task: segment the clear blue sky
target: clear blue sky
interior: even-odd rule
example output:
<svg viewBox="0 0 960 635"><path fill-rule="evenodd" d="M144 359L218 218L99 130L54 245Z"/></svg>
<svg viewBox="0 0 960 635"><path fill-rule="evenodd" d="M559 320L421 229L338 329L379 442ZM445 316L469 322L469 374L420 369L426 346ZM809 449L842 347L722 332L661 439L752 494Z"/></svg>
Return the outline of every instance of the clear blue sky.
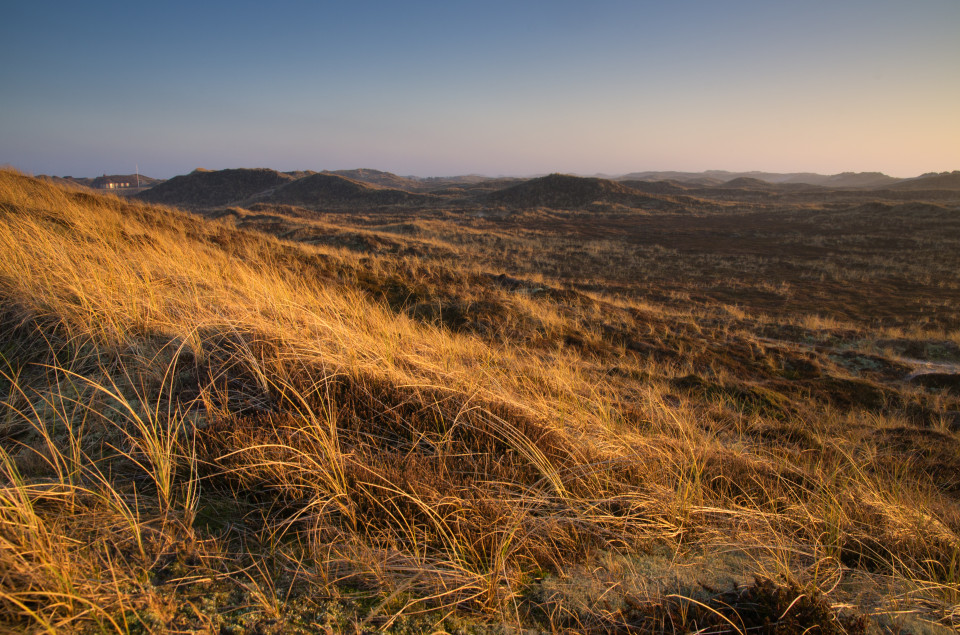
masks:
<svg viewBox="0 0 960 635"><path fill-rule="evenodd" d="M34 173L82 176L132 172L136 163L147 176L167 177L197 168L271 167L283 170L368 167L415 175L575 173L622 173L639 170L883 171L900 177L960 168L960 0L742 1L456 2L49 2L8 2L0 26L0 162Z"/></svg>

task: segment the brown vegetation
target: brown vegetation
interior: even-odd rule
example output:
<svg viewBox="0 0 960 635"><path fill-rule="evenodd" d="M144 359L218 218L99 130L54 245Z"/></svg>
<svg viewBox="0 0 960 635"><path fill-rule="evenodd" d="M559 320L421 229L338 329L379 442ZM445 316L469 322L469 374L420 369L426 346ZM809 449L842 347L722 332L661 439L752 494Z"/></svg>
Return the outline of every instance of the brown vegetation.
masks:
<svg viewBox="0 0 960 635"><path fill-rule="evenodd" d="M960 398L954 389L960 356L957 210L941 202L740 202L691 199L675 210L503 208L478 205L320 213L293 206L219 207L198 215L57 187L7 171L0 174L0 601L0 624L10 632L503 632L517 627L546 632L782 632L949 631L960 621Z"/></svg>

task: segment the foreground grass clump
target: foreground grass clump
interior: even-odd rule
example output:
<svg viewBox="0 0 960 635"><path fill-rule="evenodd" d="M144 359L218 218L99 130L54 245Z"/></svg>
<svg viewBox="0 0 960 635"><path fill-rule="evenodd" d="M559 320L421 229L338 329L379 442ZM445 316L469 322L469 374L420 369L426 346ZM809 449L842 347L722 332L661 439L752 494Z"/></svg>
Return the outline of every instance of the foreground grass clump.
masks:
<svg viewBox="0 0 960 635"><path fill-rule="evenodd" d="M730 311L730 322L710 325L716 314L607 299L556 288L529 294L471 267L407 255L362 256L341 247L294 244L171 210L56 188L15 173L0 173L0 581L0 624L11 632L156 632L499 631L511 627L599 632L684 630L860 632L871 626L914 629L956 626L960 584L958 483L949 479L959 440L946 419L957 406L953 394L894 383L879 366L859 375L833 352L760 338L770 324ZM426 311L435 295L456 289L461 296L454 325L449 310ZM396 286L420 290L416 302L402 302Z"/></svg>

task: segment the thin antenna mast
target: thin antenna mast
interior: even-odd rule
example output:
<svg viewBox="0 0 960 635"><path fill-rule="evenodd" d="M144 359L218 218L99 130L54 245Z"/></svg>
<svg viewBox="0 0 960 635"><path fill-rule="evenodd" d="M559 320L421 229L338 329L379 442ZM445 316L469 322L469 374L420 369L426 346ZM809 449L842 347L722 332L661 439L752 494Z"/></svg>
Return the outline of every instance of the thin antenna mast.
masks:
<svg viewBox="0 0 960 635"><path fill-rule="evenodd" d="M139 190L140 186L139 173L138 164L134 164L136 165L135 171L136 169L136 173L137 187Z"/></svg>

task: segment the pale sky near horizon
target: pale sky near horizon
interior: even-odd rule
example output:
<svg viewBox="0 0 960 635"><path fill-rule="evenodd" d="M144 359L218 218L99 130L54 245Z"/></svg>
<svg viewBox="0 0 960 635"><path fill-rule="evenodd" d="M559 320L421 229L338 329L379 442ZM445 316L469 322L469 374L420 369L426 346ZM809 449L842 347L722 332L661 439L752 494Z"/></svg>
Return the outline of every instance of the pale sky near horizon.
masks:
<svg viewBox="0 0 960 635"><path fill-rule="evenodd" d="M880 171L900 177L960 169L960 0L698 1L330 2L33 2L8 3L0 31L0 162L30 173L81 176L133 172L164 178L197 168L269 167L281 170L374 168L406 175L593 173L621 174L641 170L758 170L780 172Z"/></svg>

